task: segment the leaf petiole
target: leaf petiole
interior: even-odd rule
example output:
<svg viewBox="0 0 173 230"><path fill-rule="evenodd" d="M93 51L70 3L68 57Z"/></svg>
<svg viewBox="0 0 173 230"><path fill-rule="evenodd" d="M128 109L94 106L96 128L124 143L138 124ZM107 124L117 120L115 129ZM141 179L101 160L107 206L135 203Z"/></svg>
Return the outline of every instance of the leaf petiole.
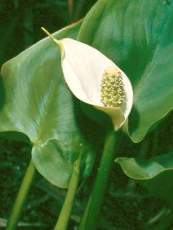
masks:
<svg viewBox="0 0 173 230"><path fill-rule="evenodd" d="M20 217L23 206L30 188L36 171L34 166L31 160L28 166L25 174L20 188L18 193L13 207L7 225L7 229L5 230L15 230L17 226L17 223Z"/></svg>
<svg viewBox="0 0 173 230"><path fill-rule="evenodd" d="M73 204L79 180L80 172L80 165L81 153L79 157L76 161L75 161L72 174L69 185L67 193L62 209L58 218L58 220L55 227L55 230L65 230L67 229Z"/></svg>

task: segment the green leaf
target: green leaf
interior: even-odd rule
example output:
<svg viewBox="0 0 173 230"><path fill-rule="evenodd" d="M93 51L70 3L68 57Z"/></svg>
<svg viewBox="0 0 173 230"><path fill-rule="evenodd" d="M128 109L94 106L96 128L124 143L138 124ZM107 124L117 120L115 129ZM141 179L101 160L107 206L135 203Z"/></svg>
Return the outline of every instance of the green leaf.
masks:
<svg viewBox="0 0 173 230"><path fill-rule="evenodd" d="M95 47L105 54L122 68L132 82L134 90L134 106L131 114L129 118L128 129L129 135L134 142L138 142L142 140L152 125L153 125L173 109L173 67L173 45L172 40L173 34L173 30L170 29L173 23L173 1L153 0L152 1L148 0L99 0L85 18L79 32L78 39Z"/></svg>
<svg viewBox="0 0 173 230"><path fill-rule="evenodd" d="M145 160L134 158L121 157L116 159L115 160L116 164L117 162L121 167L124 173L129 177L135 180L142 186L150 193L150 195L163 199L169 203L169 205L173 205L172 193L173 187L173 183L170 182L173 180L173 152L172 152L165 154L154 157L153 158L149 160Z"/></svg>
<svg viewBox="0 0 173 230"><path fill-rule="evenodd" d="M165 171L157 176L149 180L146 180L140 181L140 185L144 187L152 196L158 197L167 201L169 205L171 205L173 208L173 201L172 197L173 185L172 180L173 182L173 175L172 170L170 171L171 170L166 171L168 170Z"/></svg>
<svg viewBox="0 0 173 230"><path fill-rule="evenodd" d="M157 156L149 160L145 160L134 158L120 157L115 159L115 162L119 164L121 167L124 173L129 177L136 180L148 180L153 178L164 172L173 170L173 153L167 153L169 154L165 154L158 156Z"/></svg>
<svg viewBox="0 0 173 230"><path fill-rule="evenodd" d="M69 179L71 175L73 163L77 157L80 151L85 152L89 152L89 148L84 141L77 124L74 105L72 96L65 84L62 74L60 62L60 51L50 38L45 38L37 43L6 63L2 67L2 77L1 92L4 91L4 98L1 104L0 119L0 132L10 131L23 133L28 137L33 146L32 153L32 158L36 168L45 178L55 185L62 187L67 187ZM80 22L55 33L55 37L59 39L65 37L70 37L75 38L80 26Z"/></svg>
<svg viewBox="0 0 173 230"><path fill-rule="evenodd" d="M61 187L66 187L66 185L73 168L70 160L68 162L65 156L68 153L62 148L60 148L60 143L55 140L51 140L49 141L43 145L37 145L33 146L32 153L32 158L38 170L42 175L46 175L46 176L52 184L59 185L61 185Z"/></svg>

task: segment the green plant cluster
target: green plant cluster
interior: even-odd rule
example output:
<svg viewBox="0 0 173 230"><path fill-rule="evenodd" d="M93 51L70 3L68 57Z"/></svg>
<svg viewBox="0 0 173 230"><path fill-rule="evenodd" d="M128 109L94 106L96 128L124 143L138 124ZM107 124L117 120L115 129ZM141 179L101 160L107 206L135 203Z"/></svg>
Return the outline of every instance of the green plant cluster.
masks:
<svg viewBox="0 0 173 230"><path fill-rule="evenodd" d="M52 229L60 212L74 167L76 161L81 154L81 166L79 184L70 218L69 229L78 226L83 214L96 177L107 128L110 124L107 117L74 98L65 83L61 67L60 52L50 38L45 38L34 44L38 40L44 36L40 31L40 27L44 26L52 31L64 26L81 18L95 1L77 1L69 6L66 1L19 1L5 1L0 5L1 19L6 18L4 23L0 20L1 41L0 46L0 62L2 63L26 48L23 52L3 64L1 69L0 92L0 172L1 176L0 187L2 194L0 201L0 227L5 226L19 183L31 157L37 172L25 206L19 226L27 226L27 228ZM134 105L128 121L118 135L115 152L114 162L109 180L109 184L100 213L100 220L98 224L98 230L126 230L144 229L170 230L173 225L173 203L172 196L173 182L173 143L172 139L173 131L172 121L173 95L173 68L173 45L172 40L173 32L170 28L173 22L173 1L155 0L98 0L82 20L53 33L57 39L68 37L74 38L98 49L122 68L132 82L134 93Z"/></svg>

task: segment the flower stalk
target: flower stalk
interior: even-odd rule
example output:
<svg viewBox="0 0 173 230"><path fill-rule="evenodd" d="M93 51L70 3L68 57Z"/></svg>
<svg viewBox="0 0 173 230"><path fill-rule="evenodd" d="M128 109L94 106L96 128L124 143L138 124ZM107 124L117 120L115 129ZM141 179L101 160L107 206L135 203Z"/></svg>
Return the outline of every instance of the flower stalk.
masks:
<svg viewBox="0 0 173 230"><path fill-rule="evenodd" d="M108 181L113 163L114 158L115 148L117 141L114 130L112 129L110 130L109 130L106 136L104 148L102 157L100 162L100 166L98 167L97 174L94 186L88 202L83 216L80 223L79 230L85 230L96 229L98 220L97 218L100 212L101 207L106 190L108 183Z"/></svg>

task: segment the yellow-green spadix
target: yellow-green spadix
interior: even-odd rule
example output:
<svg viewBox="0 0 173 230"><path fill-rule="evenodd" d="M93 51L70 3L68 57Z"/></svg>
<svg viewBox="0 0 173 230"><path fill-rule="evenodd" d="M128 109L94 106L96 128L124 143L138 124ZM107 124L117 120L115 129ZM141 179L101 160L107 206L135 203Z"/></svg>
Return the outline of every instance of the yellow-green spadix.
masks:
<svg viewBox="0 0 173 230"><path fill-rule="evenodd" d="M66 38L59 40L56 39L43 28L42 28L54 41L61 49L61 60L64 77L67 84L73 94L80 100L84 102L93 106L109 115L112 120L115 130L119 129L123 125L127 119L132 107L133 99L133 92L131 84L128 78L122 70L112 61L96 49L88 45L70 38Z"/></svg>

